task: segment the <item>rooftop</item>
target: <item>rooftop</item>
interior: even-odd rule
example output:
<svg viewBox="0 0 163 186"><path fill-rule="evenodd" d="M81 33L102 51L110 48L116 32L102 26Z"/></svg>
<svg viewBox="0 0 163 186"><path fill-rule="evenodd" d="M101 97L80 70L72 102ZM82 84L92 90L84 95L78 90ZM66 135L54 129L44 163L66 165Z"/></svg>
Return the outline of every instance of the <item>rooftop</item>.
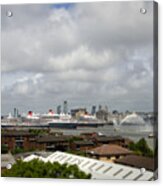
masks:
<svg viewBox="0 0 163 186"><path fill-rule="evenodd" d="M3 137L7 137L5 136L10 137L23 136L36 136L36 134L31 133L27 131L23 131L13 130L11 131L2 131L1 136Z"/></svg>
<svg viewBox="0 0 163 186"><path fill-rule="evenodd" d="M37 142L41 143L52 142L65 142L69 140L69 138L70 140L72 136L58 136L47 135L43 136L37 139Z"/></svg>
<svg viewBox="0 0 163 186"><path fill-rule="evenodd" d="M95 144L91 141L87 141L81 140L83 141L75 141L73 142L77 145L93 145Z"/></svg>
<svg viewBox="0 0 163 186"><path fill-rule="evenodd" d="M155 166L154 165L154 160L155 159L146 157L135 155L130 155L126 156L124 158L115 160L115 162L121 164L130 166L139 168L143 168L142 167L146 169L146 170L150 170L154 171Z"/></svg>
<svg viewBox="0 0 163 186"><path fill-rule="evenodd" d="M153 180L154 178L154 173L151 171L145 171L143 174L140 170L140 169L122 165L117 164L108 162L105 162L89 158L75 155L67 153L57 151L55 152L47 157L48 158L44 158L41 156L34 155L30 155L30 156L25 158L24 161L28 162L29 161L36 158L41 160L45 162L57 162L62 164L66 163L70 165L75 164L83 171L87 173L91 173L92 177L92 179L112 179L121 180L119 179L128 180Z"/></svg>
<svg viewBox="0 0 163 186"><path fill-rule="evenodd" d="M94 138L99 142L106 142L118 140L122 140L124 139L120 136L98 136Z"/></svg>
<svg viewBox="0 0 163 186"><path fill-rule="evenodd" d="M6 168L8 164L14 164L15 162L15 160L13 156L11 155L13 154L1 154L1 168Z"/></svg>
<svg viewBox="0 0 163 186"><path fill-rule="evenodd" d="M27 152L16 154L14 155L15 159L23 159L21 158L25 159L24 158L29 156L33 154L33 155L40 156L41 156L45 158L52 154L52 152L48 151L37 151L33 152Z"/></svg>
<svg viewBox="0 0 163 186"><path fill-rule="evenodd" d="M103 145L102 145L98 147L92 149L87 152L90 153L94 155L105 156L110 156L121 155L125 155L132 154L133 152L129 150L118 145L108 144L109 145L105 144Z"/></svg>

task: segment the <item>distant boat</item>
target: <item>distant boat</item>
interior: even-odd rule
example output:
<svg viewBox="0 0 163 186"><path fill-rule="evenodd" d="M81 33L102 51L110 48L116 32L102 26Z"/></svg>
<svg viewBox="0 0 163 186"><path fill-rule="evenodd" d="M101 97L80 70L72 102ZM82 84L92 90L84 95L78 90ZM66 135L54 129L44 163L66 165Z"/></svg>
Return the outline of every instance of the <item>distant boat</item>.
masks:
<svg viewBox="0 0 163 186"><path fill-rule="evenodd" d="M154 133L150 133L148 136L148 138L154 138L155 137Z"/></svg>
<svg viewBox="0 0 163 186"><path fill-rule="evenodd" d="M2 120L1 124L2 128L23 127L31 127L29 128L36 127L41 128L45 127L49 128L60 128L71 129L75 129L78 127L96 127L103 126L108 123L104 122L106 121L99 121L95 116L89 115L85 115L81 116L77 121L77 119L73 119L71 115L62 113L60 114L54 113L52 109L49 109L49 112L44 114L36 114L31 111L29 111L27 115L17 118L12 117L11 114L5 119ZM109 124L112 125L111 121Z"/></svg>

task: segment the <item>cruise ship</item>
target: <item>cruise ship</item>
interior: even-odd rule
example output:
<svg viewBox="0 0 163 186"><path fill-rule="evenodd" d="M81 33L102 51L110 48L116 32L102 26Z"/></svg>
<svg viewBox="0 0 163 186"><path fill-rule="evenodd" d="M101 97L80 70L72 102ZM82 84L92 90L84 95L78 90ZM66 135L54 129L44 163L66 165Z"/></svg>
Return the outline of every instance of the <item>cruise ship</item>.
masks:
<svg viewBox="0 0 163 186"><path fill-rule="evenodd" d="M89 115L84 115L80 116L78 120L73 118L72 118L70 114L65 114L63 113L59 114L52 112L54 111L50 109L48 113L42 114L37 114L30 111L28 113L25 117L24 113L21 117L14 118L10 113L7 117L1 119L1 127L4 128L20 127L38 128L58 128L71 129L75 129L78 127L97 127L102 126L107 123L103 121L99 121L95 116Z"/></svg>

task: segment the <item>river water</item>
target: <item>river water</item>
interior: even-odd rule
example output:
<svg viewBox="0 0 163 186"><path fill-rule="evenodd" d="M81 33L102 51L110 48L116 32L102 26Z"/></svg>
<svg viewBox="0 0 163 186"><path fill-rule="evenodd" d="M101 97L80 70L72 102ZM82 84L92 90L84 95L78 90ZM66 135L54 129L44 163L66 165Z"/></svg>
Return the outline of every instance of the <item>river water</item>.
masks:
<svg viewBox="0 0 163 186"><path fill-rule="evenodd" d="M152 125L147 125L143 126L139 125L123 126L114 126L106 125L106 126L94 128L90 127L82 127L75 129L53 129L53 130L61 132L63 132L64 135L80 135L80 133L84 133L99 132L107 136L110 136L119 135L126 138L129 138L136 142L137 141L142 138L145 138L147 142L151 149L155 148L154 147L154 138L148 138L149 134L153 133L153 129Z"/></svg>

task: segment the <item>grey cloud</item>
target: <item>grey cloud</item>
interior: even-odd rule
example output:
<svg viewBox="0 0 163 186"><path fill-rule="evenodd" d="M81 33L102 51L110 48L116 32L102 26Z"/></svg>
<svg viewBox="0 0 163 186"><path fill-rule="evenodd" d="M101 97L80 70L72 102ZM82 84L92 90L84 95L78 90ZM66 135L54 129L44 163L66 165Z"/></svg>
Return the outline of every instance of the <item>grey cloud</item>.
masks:
<svg viewBox="0 0 163 186"><path fill-rule="evenodd" d="M13 102L19 107L26 109L34 104L34 108L40 107L44 109L52 104L50 100L54 100L53 105L58 104L67 98L73 105L87 105L105 103L109 105L113 108L122 109L152 110L153 83L153 59L152 42L153 32L152 28L153 22L152 2L148 2L144 3L140 2L102 2L100 3L80 3L76 4L70 9L60 8L56 8L51 5L14 5L2 7L2 76L7 79L2 78L2 110L9 111ZM9 18L5 16L5 12L9 9L13 11L13 17ZM143 15L139 12L141 7L147 8L147 14ZM43 75L36 80L32 79L39 74ZM16 81L9 82L12 76ZM144 105L139 104L144 102ZM23 106L21 102L24 102Z"/></svg>

